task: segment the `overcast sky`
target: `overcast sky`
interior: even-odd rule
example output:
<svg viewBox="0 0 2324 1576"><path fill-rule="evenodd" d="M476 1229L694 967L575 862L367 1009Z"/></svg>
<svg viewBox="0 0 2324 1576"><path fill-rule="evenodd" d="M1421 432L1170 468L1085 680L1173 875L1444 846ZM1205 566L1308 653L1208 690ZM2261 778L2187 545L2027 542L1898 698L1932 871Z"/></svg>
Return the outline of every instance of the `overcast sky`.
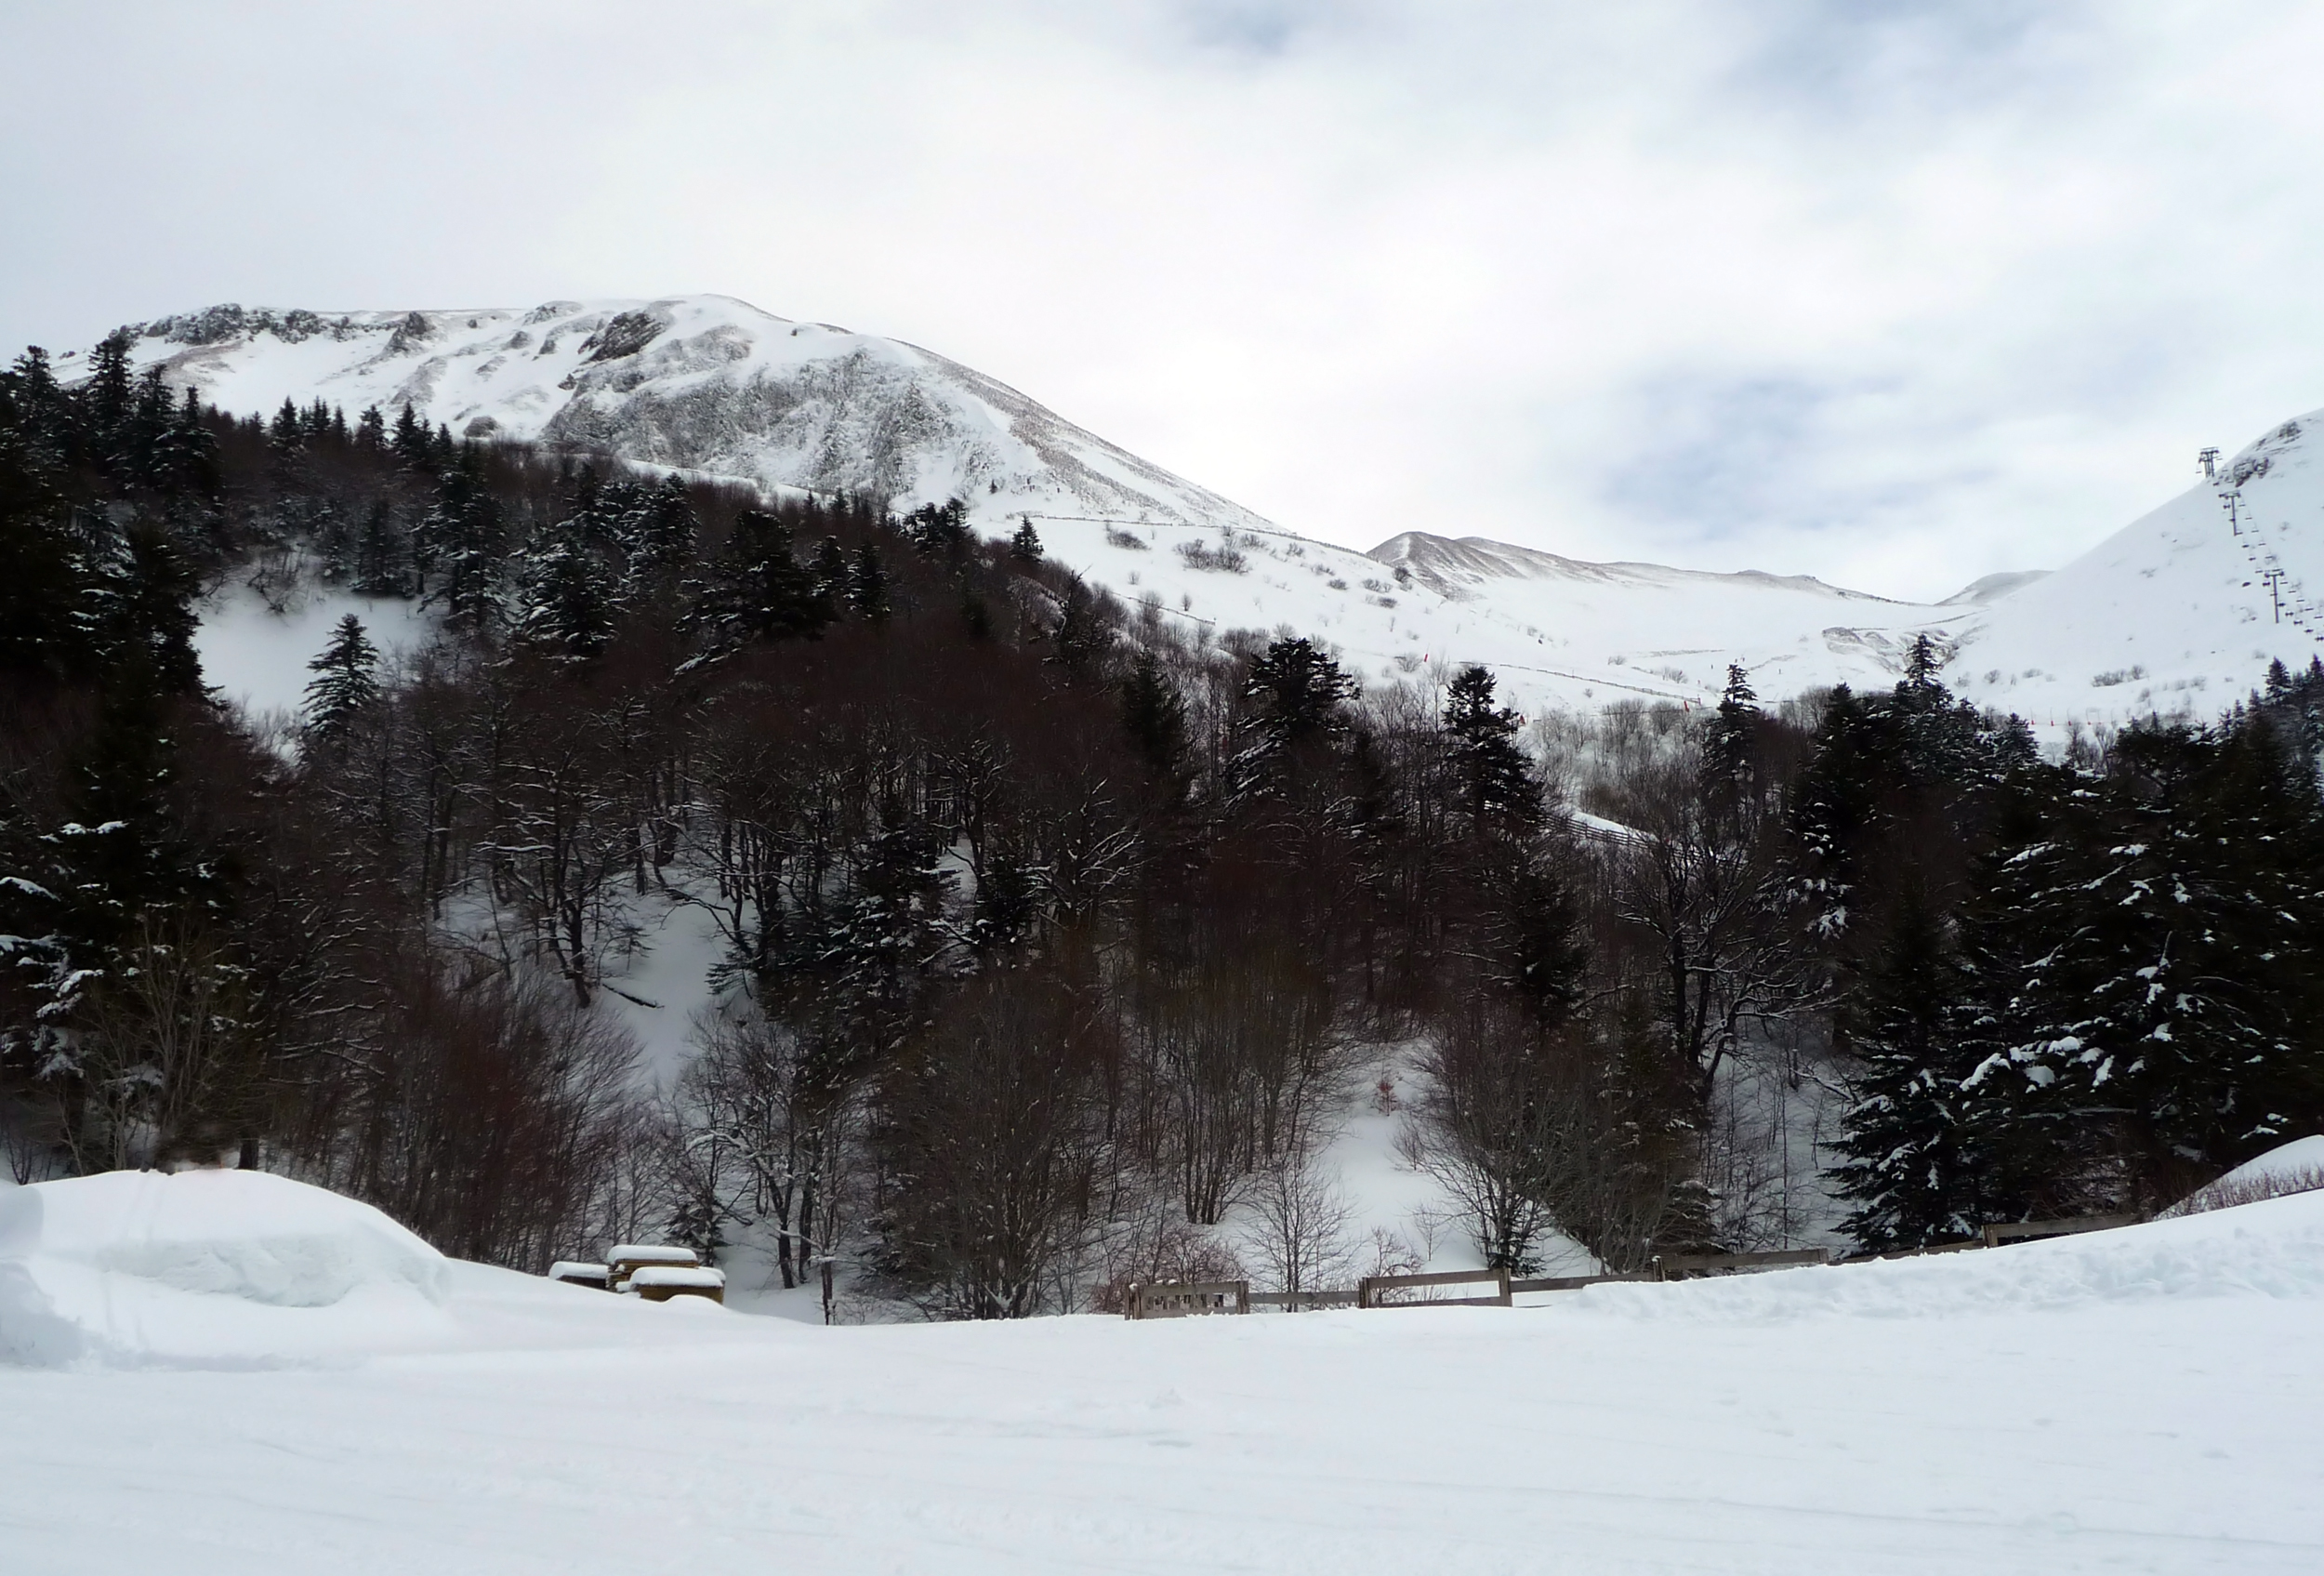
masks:
<svg viewBox="0 0 2324 1576"><path fill-rule="evenodd" d="M1547 4L1139 0L816 4L119 4L18 0L0 10L0 346L85 344L112 324L225 300L288 309L530 304L550 298L723 291L778 313L907 338L989 372L1092 430L1300 531L1367 548L1403 528L1488 536L1578 555L1802 573L1894 595L1940 595L1989 570L2057 565L2190 483L2200 444L2234 448L2324 399L2324 10L2314 4Z"/></svg>

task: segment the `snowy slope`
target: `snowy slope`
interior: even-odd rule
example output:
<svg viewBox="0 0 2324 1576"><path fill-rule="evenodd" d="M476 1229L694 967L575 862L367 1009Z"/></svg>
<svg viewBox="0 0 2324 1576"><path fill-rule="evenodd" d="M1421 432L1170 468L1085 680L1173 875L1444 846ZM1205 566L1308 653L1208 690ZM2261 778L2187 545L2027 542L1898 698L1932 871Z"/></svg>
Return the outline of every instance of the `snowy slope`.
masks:
<svg viewBox="0 0 2324 1576"><path fill-rule="evenodd" d="M1502 669L1520 705L1586 707L1624 699L1713 699L1731 659L1752 665L1770 695L1832 682L1888 682L1913 629L1960 622L1965 610L1895 603L1796 577L1702 575L1635 564L1596 565L1492 544L1407 534L1370 556L1297 536L1065 421L1012 390L961 364L901 342L775 317L730 298L699 295L652 301L554 302L531 310L321 312L220 306L142 324L135 357L236 414L269 414L285 399L415 412L458 433L569 443L657 465L749 479L763 485L884 492L901 507L963 496L982 527L997 535L1029 513L1054 554L1125 597L1213 628L1295 629L1325 636L1373 678L1481 659Z"/></svg>
<svg viewBox="0 0 2324 1576"><path fill-rule="evenodd" d="M1915 634L1929 631L1953 657L1948 678L1973 699L2023 714L2053 742L2070 723L2118 723L2153 712L2212 718L2258 682L2271 656L2304 666L2324 631L2305 587L2324 588L2324 472L2313 464L2305 417L2252 444L2209 483L2174 499L2057 572L1989 576L1935 605L1894 602L1799 576L1701 573L1642 563L1591 563L1486 540L1408 531L1366 554L1298 536L1112 445L971 368L898 341L774 317L730 298L699 295L650 301L553 302L536 309L324 313L218 307L142 325L137 356L237 413L267 413L286 398L395 410L404 402L457 432L575 444L643 462L748 479L763 485L880 491L903 506L960 495L983 528L998 535L1031 515L1053 557L1188 628L1291 629L1327 639L1366 677L1442 674L1470 660L1493 665L1521 709L1591 709L1624 700L1713 701L1731 661L1743 663L1768 699L1837 682L1892 683ZM2220 491L2238 492L2233 529Z"/></svg>
<svg viewBox="0 0 2324 1576"><path fill-rule="evenodd" d="M2201 483L2141 518L2065 567L1993 602L1975 622L1951 679L1969 697L2045 722L2118 722L2156 712L2210 721L2259 683L2272 657L2300 669L2324 651L2324 618L2308 594L2324 594L2324 467L2317 463L2316 435L2324 412L2278 427L2222 467L2217 482ZM2271 596L2270 570L2281 570Z"/></svg>
<svg viewBox="0 0 2324 1576"><path fill-rule="evenodd" d="M555 301L532 309L322 312L220 306L141 325L136 357L233 413L271 413L284 400L325 399L355 416L374 404L391 418L403 404L459 434L577 444L647 463L727 474L770 485L883 493L903 508L962 495L987 523L1026 510L1231 524L1261 523L1253 514L1075 427L1006 385L943 357L899 341L773 316L730 297L693 296L654 300Z"/></svg>
<svg viewBox="0 0 2324 1576"><path fill-rule="evenodd" d="M705 1570L765 1565L800 1573L1106 1571L1782 1573L2310 1572L2324 1566L2313 1468L2324 1434L2313 1399L2324 1376L2324 1195L2094 1236L1963 1255L1681 1285L1604 1287L1538 1308L1351 1312L1135 1324L1106 1318L824 1330L679 1303L658 1307L469 1265L454 1265L438 1348L267 1371L0 1370L0 1535L13 1569L77 1572Z"/></svg>

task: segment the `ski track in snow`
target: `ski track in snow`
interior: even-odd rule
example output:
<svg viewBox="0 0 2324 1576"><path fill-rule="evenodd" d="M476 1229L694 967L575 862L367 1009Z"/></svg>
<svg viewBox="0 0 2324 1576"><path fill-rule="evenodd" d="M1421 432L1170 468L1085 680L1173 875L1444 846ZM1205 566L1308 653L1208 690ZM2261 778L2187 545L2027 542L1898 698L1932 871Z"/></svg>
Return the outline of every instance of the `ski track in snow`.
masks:
<svg viewBox="0 0 2324 1576"><path fill-rule="evenodd" d="M812 1328L681 1303L658 1307L472 1265L450 1265L448 1349L268 1371L0 1370L0 1543L10 1567L47 1572L478 1571L778 1569L803 1572L1517 1571L1827 1573L2309 1572L2324 1567L2324 1527L2315 1516L2324 1197L2308 1196L2080 1238L1948 1257L1678 1285L1605 1287L1536 1308L1349 1312L1139 1324L1092 1318L931 1327Z"/></svg>

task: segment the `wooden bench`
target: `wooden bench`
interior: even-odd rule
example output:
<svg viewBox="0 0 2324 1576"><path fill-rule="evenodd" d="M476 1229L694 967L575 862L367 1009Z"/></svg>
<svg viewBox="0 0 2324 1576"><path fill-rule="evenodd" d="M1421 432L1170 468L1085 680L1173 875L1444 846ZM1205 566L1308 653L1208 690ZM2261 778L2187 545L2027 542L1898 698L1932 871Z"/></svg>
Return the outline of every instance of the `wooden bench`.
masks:
<svg viewBox="0 0 2324 1576"><path fill-rule="evenodd" d="M689 1267L700 1265L699 1256L693 1249L662 1245L621 1244L608 1251L609 1287L619 1291L636 1270L648 1266Z"/></svg>
<svg viewBox="0 0 2324 1576"><path fill-rule="evenodd" d="M722 1271L708 1267L668 1265L645 1265L635 1269L627 1279L624 1290L648 1302L666 1302L680 1296L702 1297L722 1305L724 1282Z"/></svg>

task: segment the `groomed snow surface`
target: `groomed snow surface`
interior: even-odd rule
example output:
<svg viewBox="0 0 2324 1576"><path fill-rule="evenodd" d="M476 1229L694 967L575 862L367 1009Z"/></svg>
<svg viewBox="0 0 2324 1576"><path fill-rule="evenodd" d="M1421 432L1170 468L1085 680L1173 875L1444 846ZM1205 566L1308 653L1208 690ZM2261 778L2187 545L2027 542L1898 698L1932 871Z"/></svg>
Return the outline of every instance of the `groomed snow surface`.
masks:
<svg viewBox="0 0 2324 1576"><path fill-rule="evenodd" d="M661 1305L443 1260L371 1210L271 1176L121 1174L0 1191L0 1323L19 1366L0 1366L0 1567L48 1572L772 1570L805 1572L1783 1572L2318 1571L2324 1564L2317 1490L2324 1300L2324 1194L2301 1195L2130 1229L1982 1252L1678 1285L1599 1287L1538 1308L1344 1312L1140 1323L1091 1317L990 1325L812 1328L680 1299Z"/></svg>

